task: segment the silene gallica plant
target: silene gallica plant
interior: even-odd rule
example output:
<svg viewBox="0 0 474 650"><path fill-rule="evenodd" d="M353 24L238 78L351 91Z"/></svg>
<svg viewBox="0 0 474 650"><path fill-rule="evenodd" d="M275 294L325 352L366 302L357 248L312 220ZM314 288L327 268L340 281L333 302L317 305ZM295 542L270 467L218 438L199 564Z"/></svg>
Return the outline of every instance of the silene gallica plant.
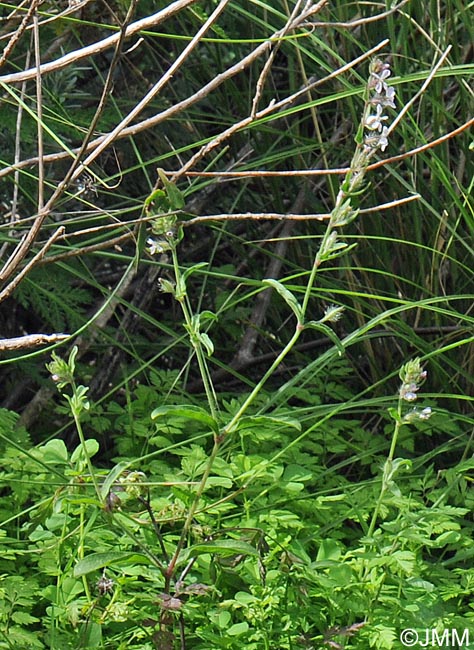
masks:
<svg viewBox="0 0 474 650"><path fill-rule="evenodd" d="M23 624L39 626L40 615L46 622L32 647L60 650L91 648L154 650L208 650L212 649L289 650L397 648L395 620L406 626L456 624L455 607L466 600L474 578L468 570L459 573L461 585L450 591L447 578L449 564L436 569L447 545L455 540L472 553L472 544L459 522L466 509L447 503L447 494L459 487L470 468L465 466L463 476L436 476L434 472L408 479L408 495L396 481L399 472L409 476L413 466L408 459L395 457L405 430L426 432L433 408L412 406L427 375L419 358L407 362L400 371L401 385L394 405L378 417L385 431L369 435L360 417L346 417L344 409L356 398L349 386L338 386L331 376L347 372L343 361L344 343L331 326L343 317L345 305L329 304L316 319L312 316L319 272L326 263L341 258L354 248L343 240L341 229L357 219L371 163L388 145L396 99L389 64L377 58L371 61L352 159L339 190L301 287L271 278L253 282L256 292L274 290L290 310L295 322L294 331L263 373L243 395L230 396L219 391L210 368L217 355L211 329L219 325L219 312L197 307L192 282L209 268L205 262L183 267L180 247L186 229L177 217L185 202L178 189L160 172L160 185L144 202L143 213L151 231L142 238L152 262L166 267L169 274L159 280L161 292L174 300L182 315L182 336L187 338L191 355L183 372L154 369L150 386L126 387L125 403L93 404L87 387L77 383L77 348L73 348L66 362L56 352L46 367L65 401L80 443L71 454L61 439L50 440L30 454L26 470L45 487L54 481L55 492L33 507L25 530L24 567L32 555L39 578L32 583L39 602L16 598L18 584L6 584L0 647L10 648L7 636ZM278 391L278 401L268 387L305 332L319 332L332 344L326 377L314 376L310 391ZM114 456L92 465L100 445L86 431L114 431ZM196 362L204 395L177 390L189 364ZM384 458L387 433L392 436L388 455ZM29 609L19 613L18 603Z"/></svg>

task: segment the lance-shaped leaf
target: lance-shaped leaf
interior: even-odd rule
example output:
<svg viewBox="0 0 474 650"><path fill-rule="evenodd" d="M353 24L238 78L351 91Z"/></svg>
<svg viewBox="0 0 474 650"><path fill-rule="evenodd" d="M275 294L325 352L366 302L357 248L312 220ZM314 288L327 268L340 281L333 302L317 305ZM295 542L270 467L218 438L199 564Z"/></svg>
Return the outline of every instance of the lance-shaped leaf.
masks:
<svg viewBox="0 0 474 650"><path fill-rule="evenodd" d="M139 564L150 565L150 559L144 554L138 553L115 551L108 551L110 552L94 553L89 555L79 560L74 569L74 577L80 577L108 566L129 566Z"/></svg>
<svg viewBox="0 0 474 650"><path fill-rule="evenodd" d="M345 351L343 346L340 340L332 329L328 326L318 321L310 321L305 324L305 328L312 328L318 330L322 332L333 342L336 347L338 351L340 356L343 356Z"/></svg>
<svg viewBox="0 0 474 650"><path fill-rule="evenodd" d="M154 420L165 417L180 417L200 422L210 428L213 432L218 433L218 425L216 420L205 410L203 408L191 405L166 405L153 410L150 417Z"/></svg>
<svg viewBox="0 0 474 650"><path fill-rule="evenodd" d="M264 279L262 283L270 286L276 290L285 301L291 309L297 318L298 322L302 322L303 318L303 313L302 308L298 301L292 292L287 289L283 284L276 280L272 279Z"/></svg>
<svg viewBox="0 0 474 650"><path fill-rule="evenodd" d="M211 554L224 557L239 555L249 556L256 556L260 554L254 546L246 542L238 540L212 540L214 541L203 542L192 546L184 550L180 556L179 563L186 563L192 558L205 554Z"/></svg>

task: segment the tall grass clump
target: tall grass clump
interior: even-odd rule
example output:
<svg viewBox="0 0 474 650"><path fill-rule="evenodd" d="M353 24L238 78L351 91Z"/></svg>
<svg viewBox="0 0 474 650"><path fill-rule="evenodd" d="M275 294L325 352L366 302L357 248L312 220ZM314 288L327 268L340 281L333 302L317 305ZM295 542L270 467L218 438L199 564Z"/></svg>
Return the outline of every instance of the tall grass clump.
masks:
<svg viewBox="0 0 474 650"><path fill-rule="evenodd" d="M0 2L1 57L0 272L1 473L0 648L183 650L238 649L401 648L430 637L470 647L473 540L472 535L472 214L472 22L461 3L337 3L290 0L263 2L177 0L159 7L152 0L106 3L35 1L17 6Z"/></svg>

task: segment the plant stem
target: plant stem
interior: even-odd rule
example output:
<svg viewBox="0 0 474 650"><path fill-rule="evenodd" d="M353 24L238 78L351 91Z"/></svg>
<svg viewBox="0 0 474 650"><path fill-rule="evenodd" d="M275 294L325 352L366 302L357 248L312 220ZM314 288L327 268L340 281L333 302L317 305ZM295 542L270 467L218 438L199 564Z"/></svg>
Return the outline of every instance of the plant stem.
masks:
<svg viewBox="0 0 474 650"><path fill-rule="evenodd" d="M89 455L87 451L86 442L82 428L79 415L73 408L72 412L81 445L86 461L87 466L91 477L97 497L101 506L102 506L103 502L103 498L101 494L100 490ZM75 390L75 386L73 384L73 390Z"/></svg>
<svg viewBox="0 0 474 650"><path fill-rule="evenodd" d="M232 432L238 422L263 387L266 382L278 367L283 360L295 345L303 329L302 325L298 323L293 336L283 349L257 384L231 420L225 427L222 432L223 436Z"/></svg>
<svg viewBox="0 0 474 650"><path fill-rule="evenodd" d="M183 295L177 295L176 298L180 304L185 320L188 333L189 331L191 343L195 351L200 373L201 375L210 411L213 418L216 419L218 414L217 401L202 345L199 339L194 332L194 326L192 318L192 311L186 300L186 293ZM175 244L171 248L173 263L173 267L176 280L176 286L179 287L182 282L181 277L181 272L179 267Z"/></svg>
<svg viewBox="0 0 474 650"><path fill-rule="evenodd" d="M398 417L396 421L392 437L390 449L384 465L384 470L382 478L382 482L380 491L374 511L372 516L367 535L369 538L373 535L384 497L388 487L391 474L391 466L393 462L396 447L398 439L399 432L402 425L401 421L402 413L402 400L399 400L398 405Z"/></svg>
<svg viewBox="0 0 474 650"><path fill-rule="evenodd" d="M194 517L211 471L214 462L218 454L222 440L222 438L215 438L213 448L210 455L204 472L191 505L188 511L182 530L181 535L172 558L168 566L166 573L166 591L168 591L171 579L175 571L180 552L183 548Z"/></svg>

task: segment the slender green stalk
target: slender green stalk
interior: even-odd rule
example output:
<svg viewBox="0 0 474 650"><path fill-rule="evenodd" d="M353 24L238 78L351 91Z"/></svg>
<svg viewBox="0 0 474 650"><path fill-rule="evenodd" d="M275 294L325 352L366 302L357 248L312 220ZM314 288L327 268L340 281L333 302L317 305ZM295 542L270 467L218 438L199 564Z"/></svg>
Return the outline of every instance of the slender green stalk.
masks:
<svg viewBox="0 0 474 650"><path fill-rule="evenodd" d="M103 499L95 474L89 455L87 451L86 442L81 423L79 414L73 408L73 416L76 428L84 455L86 460L87 467L98 499L100 504L102 505Z"/></svg>
<svg viewBox="0 0 474 650"><path fill-rule="evenodd" d="M186 291L177 293L175 297L180 304L184 316L187 329L190 335L190 340L195 352L209 407L212 416L217 420L218 412L217 401L202 344L194 330L191 308L187 301L187 296ZM171 249L173 262L173 266L177 287L184 283L177 258L176 246L172 245Z"/></svg>
<svg viewBox="0 0 474 650"><path fill-rule="evenodd" d="M235 426L259 393L265 384L297 342L303 328L298 323L293 336L280 353L254 388L237 412L223 430L223 434L226 435L232 432L235 428Z"/></svg>
<svg viewBox="0 0 474 650"><path fill-rule="evenodd" d="M176 549L166 571L166 588L168 591L172 579L181 550L183 549L197 509L208 479L215 460L217 457L222 442L222 438L215 438L213 448L207 462L206 467L198 487L192 503L187 514Z"/></svg>
<svg viewBox="0 0 474 650"><path fill-rule="evenodd" d="M372 516L367 534L367 538L372 538L383 501L391 479L393 461L399 433L402 425L401 422L401 400L399 400L398 409L400 420L395 422L389 453L385 462L380 492Z"/></svg>

